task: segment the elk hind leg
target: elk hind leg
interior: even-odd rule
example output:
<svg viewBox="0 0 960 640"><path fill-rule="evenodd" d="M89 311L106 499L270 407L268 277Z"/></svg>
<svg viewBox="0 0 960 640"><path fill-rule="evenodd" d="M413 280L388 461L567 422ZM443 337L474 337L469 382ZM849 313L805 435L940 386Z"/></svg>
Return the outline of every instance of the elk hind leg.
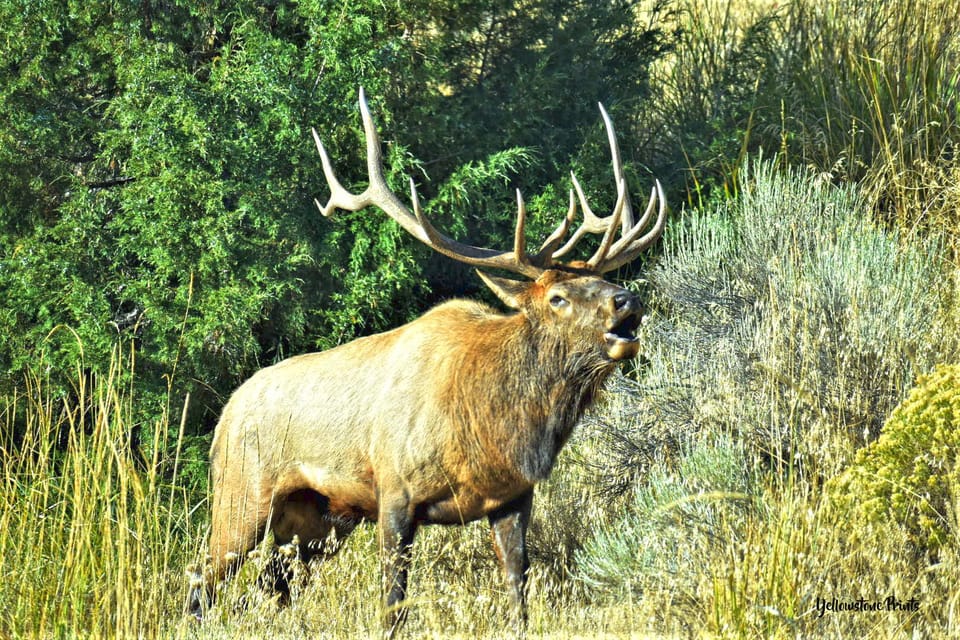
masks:
<svg viewBox="0 0 960 640"><path fill-rule="evenodd" d="M413 511L408 499L404 496L396 496L389 498L380 496L378 523L384 599L383 620L383 631L386 638L393 638L406 619L407 613L404 603L406 596L408 571L411 558L412 545L416 529Z"/></svg>
<svg viewBox="0 0 960 640"><path fill-rule="evenodd" d="M294 574L293 566L297 566L304 571L308 571L308 563L314 558L324 559L336 553L342 542L355 528L357 521L332 514L329 510L329 498L310 489L302 489L290 493L276 509L274 520L271 526L278 549L272 556L259 582L280 594L282 604L289 602L291 581Z"/></svg>

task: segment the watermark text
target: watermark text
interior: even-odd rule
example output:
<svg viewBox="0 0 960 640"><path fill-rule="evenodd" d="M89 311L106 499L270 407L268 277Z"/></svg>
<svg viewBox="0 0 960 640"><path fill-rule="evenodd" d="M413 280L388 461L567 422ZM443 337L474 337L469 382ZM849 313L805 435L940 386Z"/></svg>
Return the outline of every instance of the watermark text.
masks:
<svg viewBox="0 0 960 640"><path fill-rule="evenodd" d="M870 613L905 612L917 612L920 608L920 600L913 598L903 600L891 595L884 599L869 599L861 598L850 600L846 600L835 598L816 598L815 606L817 613L817 617L822 617L827 613L855 612Z"/></svg>

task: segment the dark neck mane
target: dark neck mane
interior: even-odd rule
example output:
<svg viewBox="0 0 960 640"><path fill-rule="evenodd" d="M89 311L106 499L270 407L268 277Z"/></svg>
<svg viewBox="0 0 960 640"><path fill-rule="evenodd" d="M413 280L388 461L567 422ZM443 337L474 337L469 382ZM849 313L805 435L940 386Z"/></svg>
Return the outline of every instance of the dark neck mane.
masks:
<svg viewBox="0 0 960 640"><path fill-rule="evenodd" d="M486 322L486 338L473 355L474 363L464 363L463 391L472 399L460 403L467 414L463 416L477 441L487 451L499 451L504 465L527 482L533 483L546 478L552 469L558 453L587 408L593 403L603 383L615 366L602 352L580 340L571 340L560 334L533 323L522 315L499 317Z"/></svg>

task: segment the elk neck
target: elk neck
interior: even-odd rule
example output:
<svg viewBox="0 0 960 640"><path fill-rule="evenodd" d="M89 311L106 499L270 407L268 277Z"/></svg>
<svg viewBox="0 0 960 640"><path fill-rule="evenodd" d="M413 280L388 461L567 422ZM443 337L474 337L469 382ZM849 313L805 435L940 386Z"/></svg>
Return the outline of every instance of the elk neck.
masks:
<svg viewBox="0 0 960 640"><path fill-rule="evenodd" d="M520 313L509 315L491 314L477 320L470 342L465 344L447 400L457 415L455 419L467 431L463 435L473 442L485 463L490 463L491 452L496 452L502 470L531 484L548 477L560 450L584 412L592 403L615 364L603 357L600 351L577 336L568 336Z"/></svg>

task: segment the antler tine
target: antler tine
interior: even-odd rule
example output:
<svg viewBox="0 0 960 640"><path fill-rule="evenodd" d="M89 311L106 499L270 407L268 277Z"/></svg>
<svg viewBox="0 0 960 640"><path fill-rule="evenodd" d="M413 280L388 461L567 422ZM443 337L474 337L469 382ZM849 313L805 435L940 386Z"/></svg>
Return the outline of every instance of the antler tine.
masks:
<svg viewBox="0 0 960 640"><path fill-rule="evenodd" d="M519 208L516 233L513 250L503 252L459 242L448 237L437 230L426 217L420 205L414 182L410 180L413 212L390 190L385 177L379 137L362 88L359 92L360 110L364 128L369 185L361 194L351 194L337 179L328 156L315 129L313 134L321 159L325 176L332 194L325 207L315 200L316 205L324 216L329 217L338 209L357 211L371 205L377 206L417 239L440 253L459 261L475 266L500 269L535 278L545 270L525 254L525 206L518 193Z"/></svg>
<svg viewBox="0 0 960 640"><path fill-rule="evenodd" d="M559 249L554 252L552 257L555 259L562 257L571 251L585 234L590 233L596 234L606 232L608 225L607 218L601 218L595 215L587 202L585 195L580 184L575 175L571 171L571 180L573 184L583 212L584 220L567 242Z"/></svg>
<svg viewBox="0 0 960 640"><path fill-rule="evenodd" d="M615 181L619 184L620 182L625 180L621 155L612 120L601 102L598 104L604 122L610 148ZM621 234L625 236L634 225L634 216L629 196L629 192L627 192L621 224L622 223Z"/></svg>
<svg viewBox="0 0 960 640"><path fill-rule="evenodd" d="M518 210L514 244L514 258L517 263L529 263L526 253L525 225L526 219L526 207L521 193L518 188L516 191Z"/></svg>
<svg viewBox="0 0 960 640"><path fill-rule="evenodd" d="M576 202L573 189L569 190L569 205L568 212L557 227L545 240L541 246L535 258L536 263L541 265L548 266L552 264L557 248L563 240L568 232L576 213Z"/></svg>
<svg viewBox="0 0 960 640"><path fill-rule="evenodd" d="M613 238L625 208L626 198L626 182L622 179L618 181L618 198L613 213L609 216L606 230L601 241L601 243L594 255L586 263L592 268L597 268L606 258L610 250L613 243Z"/></svg>
<svg viewBox="0 0 960 640"><path fill-rule="evenodd" d="M381 182L385 182L383 171L381 146L378 134L367 103L363 87L359 87L359 106L365 134L367 161L368 170L371 181Z"/></svg>
<svg viewBox="0 0 960 640"><path fill-rule="evenodd" d="M601 218L594 214L588 203L584 192L574 173L571 171L571 181L574 186L584 214L584 221L580 227L586 232L593 233L599 233L605 231L609 223L609 216L605 218Z"/></svg>
<svg viewBox="0 0 960 640"><path fill-rule="evenodd" d="M344 188L335 175L329 157L315 128L310 128L321 158L322 165L326 180L331 191L330 197L326 205L321 205L318 200L314 198L314 203L324 217L329 217L339 208L355 210L365 206L358 197L352 194Z"/></svg>
<svg viewBox="0 0 960 640"><path fill-rule="evenodd" d="M612 247L608 258L595 268L601 273L614 270L630 262L660 236L665 226L667 209L665 196L661 183L655 179L655 186L652 190L647 209L639 222ZM657 201L659 204L657 218L652 227L640 239L636 238L646 225Z"/></svg>
<svg viewBox="0 0 960 640"><path fill-rule="evenodd" d="M651 188L651 192L647 207L644 212L639 221L634 224L627 233L623 235L614 245L611 250L615 254L628 248L638 237L648 223L659 199L663 205L663 199L658 197L658 193L662 194L662 188L658 180L655 180L655 186Z"/></svg>

